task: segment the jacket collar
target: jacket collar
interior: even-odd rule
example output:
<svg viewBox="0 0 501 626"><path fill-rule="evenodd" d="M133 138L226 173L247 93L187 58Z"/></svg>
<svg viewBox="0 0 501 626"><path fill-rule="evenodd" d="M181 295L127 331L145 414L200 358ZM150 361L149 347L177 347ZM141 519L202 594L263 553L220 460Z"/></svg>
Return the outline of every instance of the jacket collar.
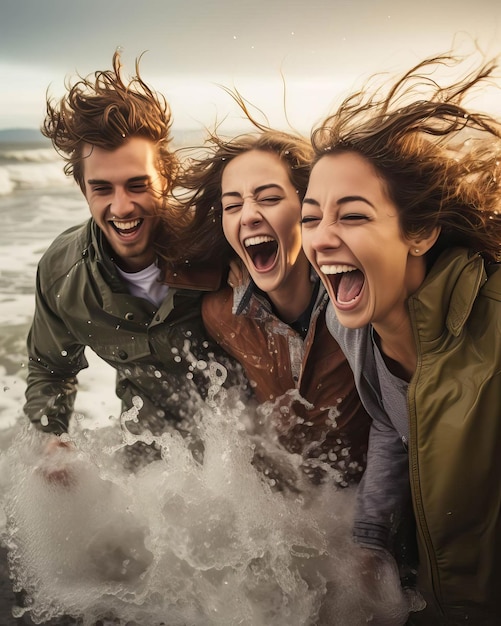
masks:
<svg viewBox="0 0 501 626"><path fill-rule="evenodd" d="M272 306L269 300L266 296L257 286L253 280L249 278L248 282L234 288L233 293L233 304L232 311L234 315L250 315L252 308L252 303L255 302L259 305L264 307L267 312L272 312ZM319 305L320 300L324 298L326 291L321 283L315 304L315 308ZM311 267L310 276L311 283L316 283L320 280L318 274Z"/></svg>
<svg viewBox="0 0 501 626"><path fill-rule="evenodd" d="M124 290L124 284L116 269L113 259L113 252L106 238L92 217L89 222L90 238L90 244L87 251L96 263L103 278L113 292L120 292Z"/></svg>
<svg viewBox="0 0 501 626"><path fill-rule="evenodd" d="M442 334L444 325L453 336L459 336L469 316L480 289L487 279L484 262L481 256L464 248L453 248L446 251L438 258L418 291L410 297L408 302L410 313L422 341L432 341L436 339Z"/></svg>

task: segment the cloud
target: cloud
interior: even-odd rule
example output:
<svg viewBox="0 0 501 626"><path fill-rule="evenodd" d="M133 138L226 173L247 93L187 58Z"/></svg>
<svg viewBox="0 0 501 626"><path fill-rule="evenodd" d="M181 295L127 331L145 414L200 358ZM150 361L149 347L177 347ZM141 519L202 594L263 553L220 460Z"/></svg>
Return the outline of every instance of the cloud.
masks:
<svg viewBox="0 0 501 626"><path fill-rule="evenodd" d="M238 87L245 96L266 110L279 111L282 106L282 74L288 86L288 104L292 110L303 108L305 120L326 108L336 97L338 85L351 85L359 78L380 70L400 70L428 55L445 51L459 32L471 42L476 37L487 52L499 52L501 21L501 4L492 0L476 0L474 11L470 0L420 0L419 9L411 10L399 0L209 0L88 0L81 2L62 0L2 0L2 18L0 24L0 74L2 94L0 101L0 128L12 125L39 124L46 88L50 83L53 94L63 93L65 77L109 68L112 55L117 46L122 46L125 70L132 74L136 57L144 52L140 70L147 81L173 99L180 123L211 123L218 107L221 115L228 113L230 104L213 86L217 83Z"/></svg>

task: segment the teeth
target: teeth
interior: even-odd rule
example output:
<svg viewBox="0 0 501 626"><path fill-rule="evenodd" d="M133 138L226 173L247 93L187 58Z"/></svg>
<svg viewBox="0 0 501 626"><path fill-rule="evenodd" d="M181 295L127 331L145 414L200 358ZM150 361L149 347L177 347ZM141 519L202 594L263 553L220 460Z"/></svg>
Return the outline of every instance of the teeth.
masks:
<svg viewBox="0 0 501 626"><path fill-rule="evenodd" d="M358 268L350 265L321 265L320 268L323 274L328 275L344 273L354 271Z"/></svg>
<svg viewBox="0 0 501 626"><path fill-rule="evenodd" d="M115 227L119 229L120 230L127 230L131 229L135 227L140 223L140 219L135 219L137 220L128 221L124 221L112 220Z"/></svg>
<svg viewBox="0 0 501 626"><path fill-rule="evenodd" d="M271 237L266 235L262 235L264 236L257 236L249 238L244 241L244 246L247 247L264 243L272 241L275 239Z"/></svg>

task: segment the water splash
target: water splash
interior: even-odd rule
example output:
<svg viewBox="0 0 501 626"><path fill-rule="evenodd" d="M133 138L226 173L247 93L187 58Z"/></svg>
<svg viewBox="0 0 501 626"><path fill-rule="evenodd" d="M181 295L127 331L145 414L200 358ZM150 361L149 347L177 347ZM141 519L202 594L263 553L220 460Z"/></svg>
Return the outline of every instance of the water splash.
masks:
<svg viewBox="0 0 501 626"><path fill-rule="evenodd" d="M220 387L220 372L211 372L214 382L205 405L194 412L194 429L204 454L193 454L193 440L175 432L131 434L126 424L137 419L142 408L140 399L121 419L122 429L112 427L74 433L70 447L56 447L49 456L46 452L46 436L29 428L19 434L5 453L3 465L9 471L4 497L7 522L4 537L16 590L26 592L25 606L16 608L17 617L27 610L35 624L67 614L81 620L84 626L91 626L98 620L115 620L114 624L189 626L291 626L324 625L361 626L368 623L390 626L404 625L409 607L392 567L380 569L369 591L360 580L361 562L358 549L350 541L353 492L325 485L301 491L277 490L253 464L255 444L243 425L251 410ZM139 443L158 446L161 456L132 473L123 470L122 457ZM291 471L300 472L296 455L289 455Z"/></svg>

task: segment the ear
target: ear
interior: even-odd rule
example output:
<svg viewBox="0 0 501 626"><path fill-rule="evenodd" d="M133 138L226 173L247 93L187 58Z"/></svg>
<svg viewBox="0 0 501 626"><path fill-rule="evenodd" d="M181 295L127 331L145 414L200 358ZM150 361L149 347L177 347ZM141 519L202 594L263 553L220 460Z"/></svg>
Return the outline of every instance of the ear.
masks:
<svg viewBox="0 0 501 626"><path fill-rule="evenodd" d="M442 228L437 226L430 231L427 235L414 238L408 240L410 249L409 252L412 256L422 256L426 254L433 246L436 242L439 236Z"/></svg>

